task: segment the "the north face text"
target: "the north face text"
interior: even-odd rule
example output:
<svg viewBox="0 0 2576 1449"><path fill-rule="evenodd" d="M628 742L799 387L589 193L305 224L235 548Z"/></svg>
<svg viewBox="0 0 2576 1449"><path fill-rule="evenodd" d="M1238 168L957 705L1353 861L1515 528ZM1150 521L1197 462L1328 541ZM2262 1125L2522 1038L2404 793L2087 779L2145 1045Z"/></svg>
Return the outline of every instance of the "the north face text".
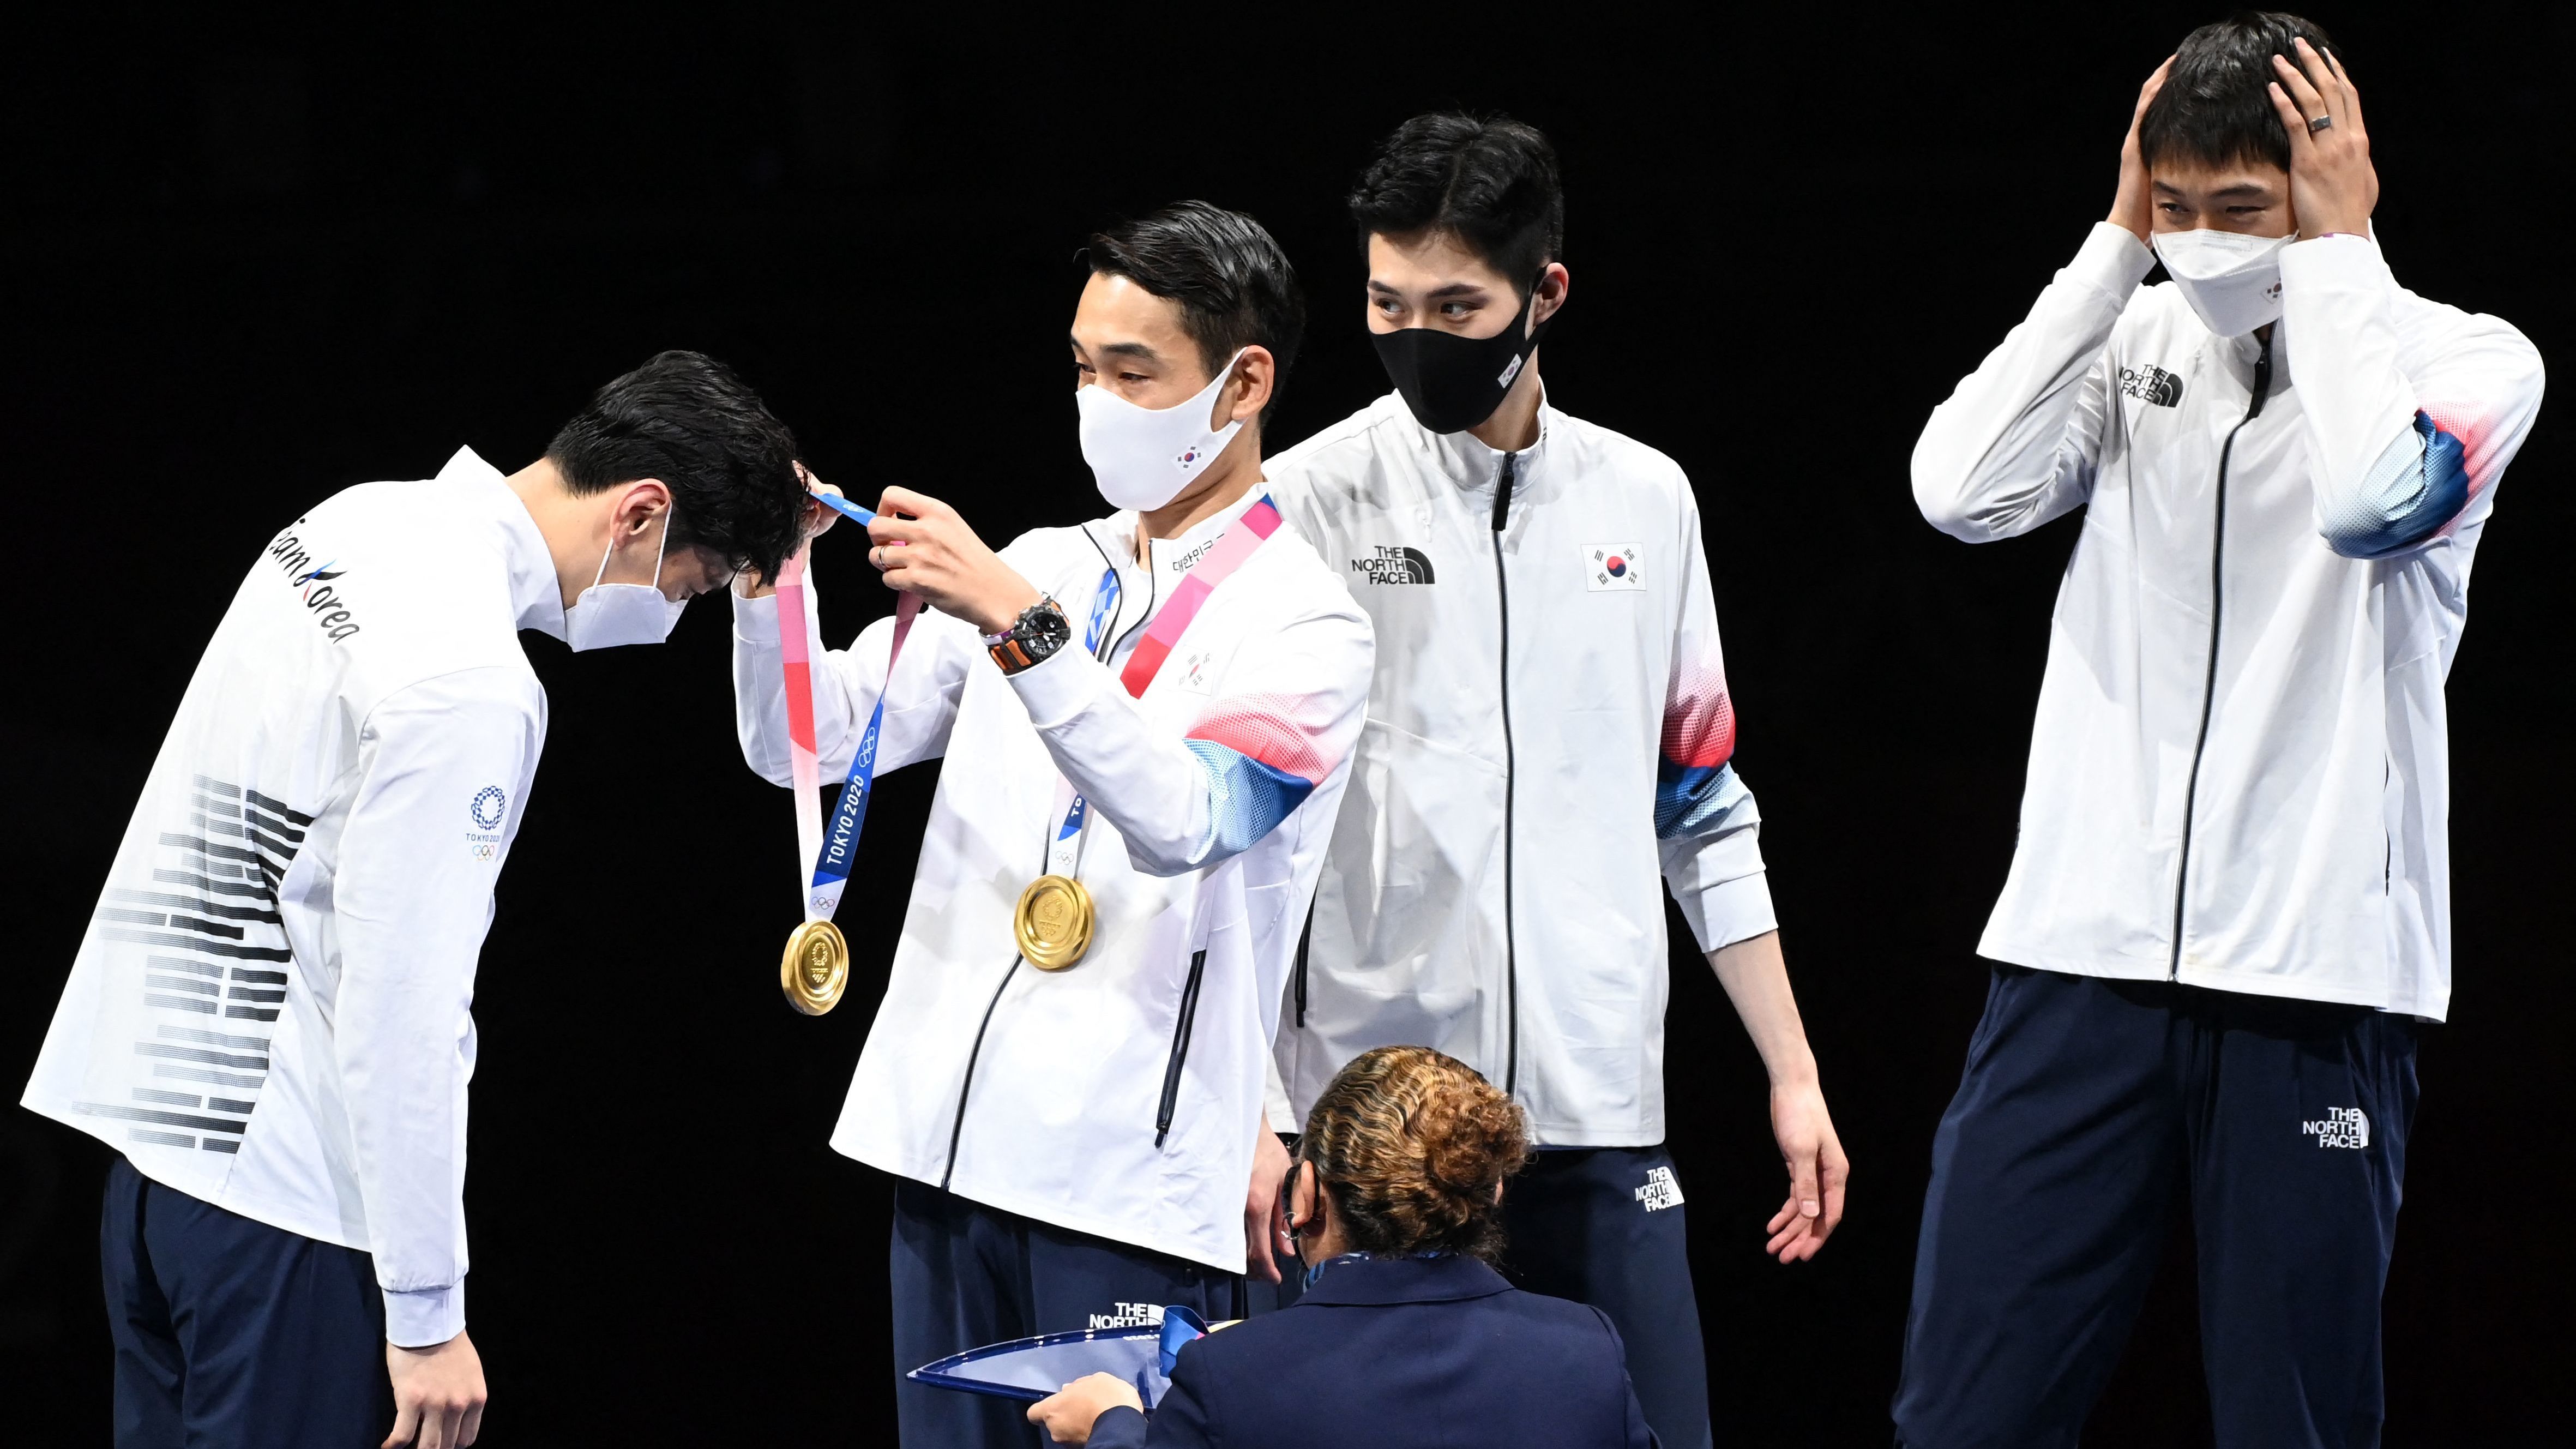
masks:
<svg viewBox="0 0 2576 1449"><path fill-rule="evenodd" d="M2125 394L2157 406L2176 407L2182 392L2182 380L2176 375L2154 364L2144 364L2136 368L2122 368L2120 374L2121 391Z"/></svg>
<svg viewBox="0 0 2576 1449"><path fill-rule="evenodd" d="M1655 1167L1648 1170L1645 1183L1634 1190L1635 1199L1649 1212L1682 1205L1685 1201L1671 1167Z"/></svg>
<svg viewBox="0 0 2576 1449"><path fill-rule="evenodd" d="M1093 1330L1155 1326L1160 1324L1164 1308L1157 1304L1121 1302L1113 1302L1113 1311L1109 1313L1093 1313L1089 1315L1088 1327Z"/></svg>
<svg viewBox="0 0 2576 1449"><path fill-rule="evenodd" d="M2369 1126L2365 1114L2358 1108L2330 1108L2326 1119L2319 1121L2302 1121L2301 1128L2303 1135L2314 1136L2321 1148L2366 1149L2369 1145Z"/></svg>
<svg viewBox="0 0 2576 1449"><path fill-rule="evenodd" d="M1413 584L1428 585L1434 582L1434 571L1430 560L1420 550L1400 545L1379 545L1374 556L1351 559L1350 570L1366 577L1373 584Z"/></svg>

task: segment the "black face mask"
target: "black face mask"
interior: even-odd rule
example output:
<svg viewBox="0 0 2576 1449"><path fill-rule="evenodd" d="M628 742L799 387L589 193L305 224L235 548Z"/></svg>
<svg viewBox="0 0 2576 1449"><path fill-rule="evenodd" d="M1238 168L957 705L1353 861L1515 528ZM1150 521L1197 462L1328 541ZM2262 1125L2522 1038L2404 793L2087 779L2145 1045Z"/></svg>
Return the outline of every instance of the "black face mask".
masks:
<svg viewBox="0 0 2576 1449"><path fill-rule="evenodd" d="M1385 370L1419 423L1435 433L1457 433L1477 426L1493 414L1555 318L1551 316L1524 335L1519 319L1490 338L1470 338L1434 328L1412 327L1390 333L1372 333L1372 339ZM1535 306L1536 286L1534 282L1530 307Z"/></svg>

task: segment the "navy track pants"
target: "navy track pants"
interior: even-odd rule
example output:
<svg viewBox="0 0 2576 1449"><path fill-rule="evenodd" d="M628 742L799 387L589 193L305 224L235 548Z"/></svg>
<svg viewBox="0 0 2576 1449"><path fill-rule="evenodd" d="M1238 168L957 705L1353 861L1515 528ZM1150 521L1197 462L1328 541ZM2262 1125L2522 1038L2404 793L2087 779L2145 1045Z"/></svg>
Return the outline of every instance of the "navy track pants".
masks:
<svg viewBox="0 0 2576 1449"><path fill-rule="evenodd" d="M1705 1349L1689 1265L1685 1211L1671 1156L1662 1146L1543 1149L1505 1188L1503 1269L1517 1288L1592 1305L1607 1314L1623 1340L1629 1375L1647 1421L1665 1449L1706 1449L1712 1442Z"/></svg>
<svg viewBox="0 0 2576 1449"><path fill-rule="evenodd" d="M101 1254L109 1324L114 1350L114 1441L122 1449L374 1449L393 1426L392 1397L386 1366L382 1300L369 1254L305 1237L242 1217L145 1178L120 1156L110 1170L101 1223Z"/></svg>
<svg viewBox="0 0 2576 1449"><path fill-rule="evenodd" d="M890 1266L900 1443L913 1449L1032 1449L1048 1442L1027 1420L1024 1402L920 1384L900 1377L915 1367L968 1349L1036 1334L1158 1321L1163 1306L1186 1305L1210 1322L1242 1318L1246 1307L1241 1275L1011 1214L910 1179L897 1179Z"/></svg>
<svg viewBox="0 0 2576 1449"><path fill-rule="evenodd" d="M2382 1407L2380 1300L2394 1239L2408 1128L2417 1102L2415 1021L2364 1008L1998 966L1960 1085L1936 1133L1895 1414L1899 1443L1912 1449L2052 1449L2073 1444L2125 1345L2164 1245L2169 1210L2187 1200L2197 1246L2202 1349L2220 1449L2357 1449L2378 1444Z"/></svg>

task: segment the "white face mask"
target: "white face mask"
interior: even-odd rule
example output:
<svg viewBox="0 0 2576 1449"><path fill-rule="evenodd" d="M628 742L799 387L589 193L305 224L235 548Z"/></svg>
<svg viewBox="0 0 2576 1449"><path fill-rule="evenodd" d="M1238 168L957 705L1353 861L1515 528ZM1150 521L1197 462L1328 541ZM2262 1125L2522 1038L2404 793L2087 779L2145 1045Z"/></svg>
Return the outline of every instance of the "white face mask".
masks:
<svg viewBox="0 0 2576 1449"><path fill-rule="evenodd" d="M670 600L661 593L658 583L667 544L669 514L666 508L661 538L657 543L654 585L599 582L614 551L614 544L605 552L593 584L582 592L565 614L566 643L575 651L664 642L684 610L687 600Z"/></svg>
<svg viewBox="0 0 2576 1449"><path fill-rule="evenodd" d="M2154 234L2154 249L2184 299L2212 332L2222 337L2241 336L2278 319L2281 314L2280 252L2290 237L2267 238L2209 229Z"/></svg>
<svg viewBox="0 0 2576 1449"><path fill-rule="evenodd" d="M1243 424L1238 419L1213 432L1207 426L1217 395L1233 375L1234 364L1244 355L1239 351L1207 386L1188 401L1166 409L1149 409L1130 402L1097 383L1077 388L1080 446L1102 496L1115 508L1149 511L1170 503L1229 444Z"/></svg>

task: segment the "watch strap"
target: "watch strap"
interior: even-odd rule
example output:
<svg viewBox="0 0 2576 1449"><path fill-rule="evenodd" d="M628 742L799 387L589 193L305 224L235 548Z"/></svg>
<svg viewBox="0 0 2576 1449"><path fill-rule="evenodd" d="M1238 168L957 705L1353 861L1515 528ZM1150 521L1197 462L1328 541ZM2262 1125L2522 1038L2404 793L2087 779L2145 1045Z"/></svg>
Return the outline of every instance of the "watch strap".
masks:
<svg viewBox="0 0 2576 1449"><path fill-rule="evenodd" d="M984 636L990 654L1005 675L1014 674L1050 657L1070 639L1071 624L1053 597L1046 597L1022 612L1011 628L1002 634Z"/></svg>

